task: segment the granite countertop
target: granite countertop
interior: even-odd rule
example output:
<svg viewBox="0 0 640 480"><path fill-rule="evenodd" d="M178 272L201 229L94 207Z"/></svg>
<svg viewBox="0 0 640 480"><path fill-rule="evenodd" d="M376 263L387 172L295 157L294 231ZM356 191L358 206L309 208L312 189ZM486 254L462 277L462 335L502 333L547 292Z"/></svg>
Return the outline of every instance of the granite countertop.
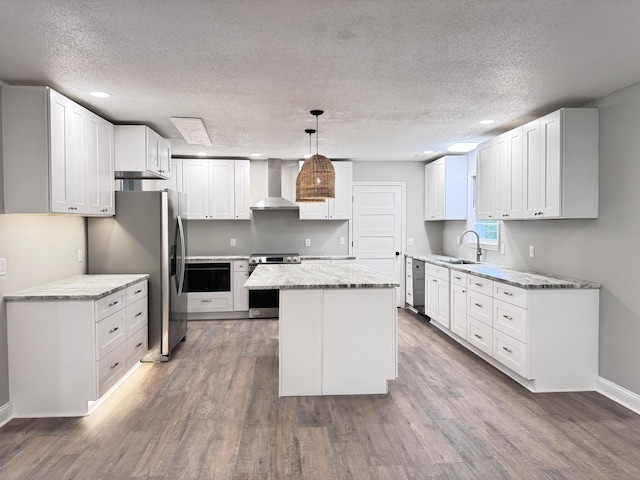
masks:
<svg viewBox="0 0 640 480"><path fill-rule="evenodd" d="M5 295L4 299L8 301L43 300L96 300L106 296L116 291L134 284L142 280L150 278L148 274L106 274L102 275L79 275L22 290Z"/></svg>
<svg viewBox="0 0 640 480"><path fill-rule="evenodd" d="M235 261L248 261L250 255L219 255L215 256L187 256L186 258L187 262L199 263L210 262L214 262L218 261L220 262ZM356 256L342 255L300 255L301 261L308 260L355 260Z"/></svg>
<svg viewBox="0 0 640 480"><path fill-rule="evenodd" d="M220 255L216 256L187 256L185 261L192 263L220 262L241 261L248 261L250 255Z"/></svg>
<svg viewBox="0 0 640 480"><path fill-rule="evenodd" d="M245 283L245 287L256 290L267 289L318 289L341 288L384 288L399 287L398 283L387 277L379 274L369 267L355 263L343 264L303 264L275 265L258 265Z"/></svg>
<svg viewBox="0 0 640 480"><path fill-rule="evenodd" d="M485 278L497 281L514 286L527 289L555 289L559 288L574 289L596 289L602 286L596 283L575 279L541 274L536 272L528 272L511 269L507 267L484 263L460 264L452 264L446 261L456 258L442 255L429 254L423 255L419 255L407 254L406 256L434 264L444 266L454 270L472 274Z"/></svg>

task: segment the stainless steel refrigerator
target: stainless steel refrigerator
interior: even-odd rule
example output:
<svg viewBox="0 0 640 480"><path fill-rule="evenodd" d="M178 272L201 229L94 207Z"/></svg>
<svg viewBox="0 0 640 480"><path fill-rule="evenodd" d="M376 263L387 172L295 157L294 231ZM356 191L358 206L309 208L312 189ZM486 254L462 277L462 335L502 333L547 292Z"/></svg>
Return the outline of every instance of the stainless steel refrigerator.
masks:
<svg viewBox="0 0 640 480"><path fill-rule="evenodd" d="M116 216L107 218L88 218L88 272L92 274L149 273L149 308L148 321L149 351L142 361L156 362L169 360L172 351L179 342L186 339L187 327L186 294L182 293L186 259L186 225L182 220L186 204L186 196L176 191L166 190L162 191L118 191L115 198Z"/></svg>

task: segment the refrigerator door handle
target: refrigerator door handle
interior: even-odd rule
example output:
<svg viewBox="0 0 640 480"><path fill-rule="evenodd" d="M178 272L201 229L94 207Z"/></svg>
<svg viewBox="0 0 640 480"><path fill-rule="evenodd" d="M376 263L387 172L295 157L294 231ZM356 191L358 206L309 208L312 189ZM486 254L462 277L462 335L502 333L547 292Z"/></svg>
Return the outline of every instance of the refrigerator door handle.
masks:
<svg viewBox="0 0 640 480"><path fill-rule="evenodd" d="M186 259L185 238L183 225L181 216L177 216L178 231L180 239L180 259L181 257L178 285L178 295L182 294L185 273L186 267Z"/></svg>

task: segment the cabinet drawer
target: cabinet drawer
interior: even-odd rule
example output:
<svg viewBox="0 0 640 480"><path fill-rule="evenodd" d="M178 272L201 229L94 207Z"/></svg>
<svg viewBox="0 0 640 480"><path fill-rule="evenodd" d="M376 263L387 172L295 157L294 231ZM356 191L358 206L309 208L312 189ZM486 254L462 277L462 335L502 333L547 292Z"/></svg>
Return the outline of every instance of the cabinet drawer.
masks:
<svg viewBox="0 0 640 480"><path fill-rule="evenodd" d="M453 284L458 285L463 287L467 287L467 274L453 270L451 270L450 275L450 280L451 284Z"/></svg>
<svg viewBox="0 0 640 480"><path fill-rule="evenodd" d="M447 282L449 281L449 268L439 266L425 262L425 274Z"/></svg>
<svg viewBox="0 0 640 480"><path fill-rule="evenodd" d="M233 311L233 296L232 292L220 292L216 293L193 293L187 294L187 312L192 313L225 312L229 312Z"/></svg>
<svg viewBox="0 0 640 480"><path fill-rule="evenodd" d="M233 264L233 271L248 271L249 267L248 266L248 261L234 261Z"/></svg>
<svg viewBox="0 0 640 480"><path fill-rule="evenodd" d="M127 311L126 322L126 329L127 337L141 329L145 325L147 325L148 319L148 297L144 297L127 306L126 311Z"/></svg>
<svg viewBox="0 0 640 480"><path fill-rule="evenodd" d="M485 294L485 295L493 296L493 281L480 277L473 275L467 275L467 285L468 289Z"/></svg>
<svg viewBox="0 0 640 480"><path fill-rule="evenodd" d="M494 294L494 298L498 299L523 308L527 308L527 290L498 282L494 282L495 293Z"/></svg>
<svg viewBox="0 0 640 480"><path fill-rule="evenodd" d="M512 370L525 378L529 378L528 357L528 345L513 338L499 331L494 330L493 357L500 362Z"/></svg>
<svg viewBox="0 0 640 480"><path fill-rule="evenodd" d="M100 320L125 307L126 305L126 290L122 289L96 301L96 321L100 321Z"/></svg>
<svg viewBox="0 0 640 480"><path fill-rule="evenodd" d="M124 343L97 362L98 380L98 397L103 395L123 376L126 371L125 357L126 353L126 347Z"/></svg>
<svg viewBox="0 0 640 480"><path fill-rule="evenodd" d="M148 284L146 280L145 281L139 282L133 285L128 287L126 296L127 298L127 306L134 302L148 295Z"/></svg>
<svg viewBox="0 0 640 480"><path fill-rule="evenodd" d="M467 315L472 317L492 327L493 307L493 298L487 295L470 290L467 290Z"/></svg>
<svg viewBox="0 0 640 480"><path fill-rule="evenodd" d="M488 355L492 355L493 351L493 329L489 325L471 318L467 318L467 325L468 329L467 334L467 341Z"/></svg>
<svg viewBox="0 0 640 480"><path fill-rule="evenodd" d="M493 327L498 330L524 343L528 343L527 324L527 310L498 299L493 299L494 308Z"/></svg>
<svg viewBox="0 0 640 480"><path fill-rule="evenodd" d="M126 335L126 309L123 309L102 320L96 324L96 361L102 358L108 353L124 342Z"/></svg>
<svg viewBox="0 0 640 480"><path fill-rule="evenodd" d="M409 291L407 291L405 297L405 299L406 303L412 306L413 306L413 293Z"/></svg>
<svg viewBox="0 0 640 480"><path fill-rule="evenodd" d="M148 350L148 328L145 326L130 336L126 341L126 365L127 369L131 368L141 360Z"/></svg>

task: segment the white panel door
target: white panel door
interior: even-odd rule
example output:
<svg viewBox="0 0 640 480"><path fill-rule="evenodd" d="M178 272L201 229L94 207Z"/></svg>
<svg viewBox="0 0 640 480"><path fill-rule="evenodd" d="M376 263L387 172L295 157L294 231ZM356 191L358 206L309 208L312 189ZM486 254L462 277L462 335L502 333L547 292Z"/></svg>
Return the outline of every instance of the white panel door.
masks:
<svg viewBox="0 0 640 480"><path fill-rule="evenodd" d="M393 184L363 184L353 186L353 255L357 258L357 262L369 266L379 273L386 275L402 284L402 225L404 212L402 202L403 185ZM402 303L402 297L398 297L398 304ZM402 289L397 289L399 296Z"/></svg>

